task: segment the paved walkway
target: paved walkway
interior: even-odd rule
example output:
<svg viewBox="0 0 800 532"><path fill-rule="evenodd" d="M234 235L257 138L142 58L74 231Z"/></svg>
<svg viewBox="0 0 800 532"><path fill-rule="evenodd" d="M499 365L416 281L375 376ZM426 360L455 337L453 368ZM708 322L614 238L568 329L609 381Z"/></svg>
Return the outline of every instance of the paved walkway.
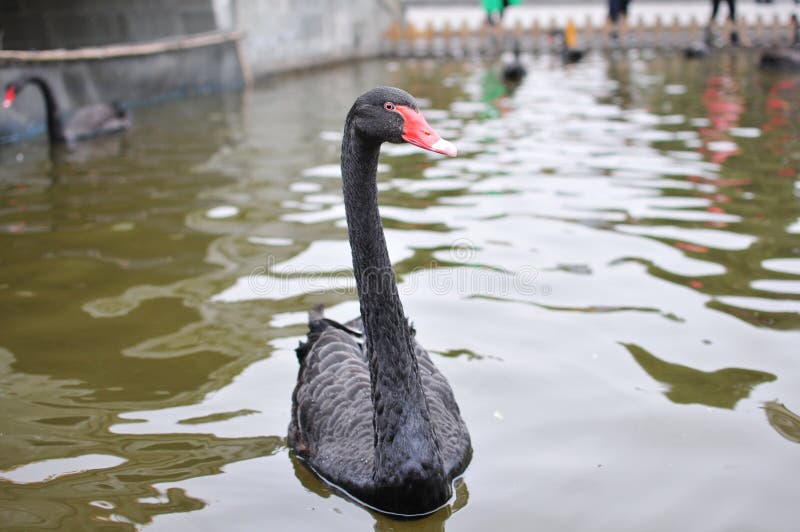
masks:
<svg viewBox="0 0 800 532"><path fill-rule="evenodd" d="M530 27L535 20L541 27L549 27L554 20L557 26L563 26L569 18L582 27L589 19L594 27L604 24L607 14L607 2L600 0L569 3L561 2L544 5L540 2L535 5L515 6L507 9L503 24L512 28L518 21L525 27ZM686 1L640 1L632 0L630 8L631 23L635 23L641 20L647 25L652 25L659 15L664 23L669 24L677 17L682 25L690 23L692 19L701 24L705 23L710 15L710 2ZM466 6L412 6L406 10L406 20L418 28L425 28L430 22L437 31L448 21L452 27L459 27L465 20L472 29L479 27L485 19L485 15L477 0L474 7ZM800 7L791 0L777 0L772 4L761 4L750 0L745 2L741 1L737 3L737 13L742 22L753 25L760 15L765 23L771 23L776 15L783 26L787 24L792 12L800 13ZM721 22L727 15L727 7L724 1L717 21Z"/></svg>

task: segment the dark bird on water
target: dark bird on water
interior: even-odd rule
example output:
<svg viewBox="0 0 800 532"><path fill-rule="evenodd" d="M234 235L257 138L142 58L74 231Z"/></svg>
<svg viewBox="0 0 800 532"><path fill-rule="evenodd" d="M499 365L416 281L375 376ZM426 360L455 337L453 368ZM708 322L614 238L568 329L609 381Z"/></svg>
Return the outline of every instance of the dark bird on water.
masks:
<svg viewBox="0 0 800 532"><path fill-rule="evenodd" d="M578 46L577 28L573 22L569 21L564 30L554 30L550 32L551 38L557 38L560 45L559 50L563 63L575 63L581 61L585 55L585 51Z"/></svg>
<svg viewBox="0 0 800 532"><path fill-rule="evenodd" d="M502 73L503 82L511 83L519 83L526 76L527 71L521 60L521 52L519 42L515 41L513 49L513 54L510 60L504 63Z"/></svg>
<svg viewBox="0 0 800 532"><path fill-rule="evenodd" d="M797 15L793 13L791 20L793 31L793 40L790 47L777 48L764 52L760 60L760 67L767 69L793 71L800 71L800 26Z"/></svg>
<svg viewBox="0 0 800 532"><path fill-rule="evenodd" d="M66 120L62 119L62 113L51 88L44 79L34 76L28 76L6 84L3 108L9 108L23 89L31 84L39 89L44 101L48 136L51 142L72 142L113 133L127 129L131 124L126 110L120 105L116 103L101 103L89 105L72 111Z"/></svg>
<svg viewBox="0 0 800 532"><path fill-rule="evenodd" d="M379 211L376 174L381 143L408 143L431 151L455 157L456 147L442 138L429 126L411 95L397 88L378 87L357 98L347 116L344 129L341 160L345 208L361 317L343 324L324 318L321 306L310 312L308 339L296 348L300 366L292 401L292 415L287 442L304 464L328 483L367 506L384 513L408 517L426 515L447 504L453 493L453 481L463 472L471 459L471 440L450 386L415 337L415 332L405 316L388 253Z"/></svg>
<svg viewBox="0 0 800 532"><path fill-rule="evenodd" d="M684 51L685 57L695 59L709 57L711 54L712 46L709 40L701 40L693 41Z"/></svg>

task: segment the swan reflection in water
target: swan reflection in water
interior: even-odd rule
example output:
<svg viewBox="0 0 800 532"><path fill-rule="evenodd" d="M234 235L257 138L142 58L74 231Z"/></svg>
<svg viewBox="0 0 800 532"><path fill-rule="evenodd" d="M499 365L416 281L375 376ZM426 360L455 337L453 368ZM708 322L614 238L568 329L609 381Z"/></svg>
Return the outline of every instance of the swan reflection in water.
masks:
<svg viewBox="0 0 800 532"><path fill-rule="evenodd" d="M468 488L463 478L457 478L454 484L454 496L450 503L437 511L421 519L407 520L401 520L367 509L375 520L374 527L375 532L401 532L406 530L418 532L445 532L445 524L450 517L467 505L469 498ZM295 475L305 489L323 498L337 496L341 498L343 504L352 504L352 499L345 495L340 495L338 491L315 475L291 451L290 456Z"/></svg>

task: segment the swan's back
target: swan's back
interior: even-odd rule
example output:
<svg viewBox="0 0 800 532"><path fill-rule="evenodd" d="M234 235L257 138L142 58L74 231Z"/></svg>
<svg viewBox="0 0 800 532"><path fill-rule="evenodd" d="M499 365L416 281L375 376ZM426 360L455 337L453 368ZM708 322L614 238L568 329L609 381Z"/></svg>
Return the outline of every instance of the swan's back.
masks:
<svg viewBox="0 0 800 532"><path fill-rule="evenodd" d="M792 47L790 48L780 48L764 52L760 60L760 67L768 69L794 71L800 71L800 47Z"/></svg>
<svg viewBox="0 0 800 532"><path fill-rule="evenodd" d="M316 326L323 328L315 339L309 338L309 343L298 348L301 365L293 398L292 420L289 432L289 444L315 471L331 482L350 492L368 484L373 470L373 437L371 392L368 365L358 338L343 330L323 323Z"/></svg>
<svg viewBox="0 0 800 532"><path fill-rule="evenodd" d="M121 131L130 127L130 120L126 111L119 106L114 104L98 103L79 108L72 113L64 129L64 138L69 141L79 140L103 135Z"/></svg>
<svg viewBox="0 0 800 532"><path fill-rule="evenodd" d="M289 445L318 474L358 499L368 503L379 488L373 480L375 446L369 366L362 339L363 329L360 318L342 325L311 312L309 340L297 349L301 365L293 398L292 420L289 431ZM427 352L415 341L415 349L420 375L432 422L448 479L452 480L463 472L471 456L470 439L448 382L433 364Z"/></svg>

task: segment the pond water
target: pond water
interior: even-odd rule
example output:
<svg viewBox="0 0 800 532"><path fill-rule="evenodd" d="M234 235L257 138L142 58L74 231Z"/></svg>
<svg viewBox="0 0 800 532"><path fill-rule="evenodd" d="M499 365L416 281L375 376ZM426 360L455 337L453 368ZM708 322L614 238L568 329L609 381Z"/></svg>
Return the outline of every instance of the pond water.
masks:
<svg viewBox="0 0 800 532"><path fill-rule="evenodd" d="M751 55L721 55L702 62L634 52L590 58L567 68L550 57L531 58L529 77L510 95L498 80L496 64L373 61L274 79L245 94L210 95L138 109L130 133L51 152L40 138L0 149L0 528L83 530L565 530L666 531L789 530L796 522L800 445L800 78L759 73ZM451 160L402 145L385 147L379 179L384 223L406 310L454 390L473 438L474 456L451 506L421 521L399 522L376 515L337 495L298 464L285 445L297 364L293 349L305 332L306 310L320 302L336 320L357 314L337 165L342 119L356 95L380 83L401 86L417 96L432 126L459 146L461 156Z"/></svg>

